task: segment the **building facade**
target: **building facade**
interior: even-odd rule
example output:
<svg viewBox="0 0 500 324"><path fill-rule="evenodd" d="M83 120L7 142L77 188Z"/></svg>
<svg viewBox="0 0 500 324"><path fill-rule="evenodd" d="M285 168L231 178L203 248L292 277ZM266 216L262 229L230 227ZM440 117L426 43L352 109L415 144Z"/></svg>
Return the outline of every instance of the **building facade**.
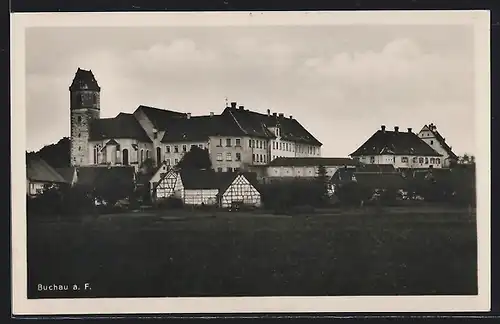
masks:
<svg viewBox="0 0 500 324"><path fill-rule="evenodd" d="M409 128L405 131L400 131L398 126L395 126L393 131L388 131L383 124L380 130L376 131L368 140L349 156L365 164L392 165L396 168L402 169L411 168L439 168L443 167L443 155L439 153L432 147L425 142Z"/></svg>
<svg viewBox="0 0 500 324"><path fill-rule="evenodd" d="M452 151L452 147L449 146L445 139L438 131L436 125L430 123L429 125L424 125L418 134L419 137L436 151L442 155L441 163L442 167L447 168L452 164L458 162L458 156Z"/></svg>
<svg viewBox="0 0 500 324"><path fill-rule="evenodd" d="M208 150L214 170L221 172L243 171L252 166L262 166L279 157L321 157L321 143L312 135L293 117L285 117L283 113L271 113L270 109L264 114L248 110L234 102L219 114L212 113L202 116L193 116L189 113L185 113L141 105L132 114L122 113L112 118L100 118L100 88L92 72L78 68L70 88L71 132L71 166L133 166L138 170L147 159L156 167L162 163L173 166L180 162L184 155L194 146Z"/></svg>

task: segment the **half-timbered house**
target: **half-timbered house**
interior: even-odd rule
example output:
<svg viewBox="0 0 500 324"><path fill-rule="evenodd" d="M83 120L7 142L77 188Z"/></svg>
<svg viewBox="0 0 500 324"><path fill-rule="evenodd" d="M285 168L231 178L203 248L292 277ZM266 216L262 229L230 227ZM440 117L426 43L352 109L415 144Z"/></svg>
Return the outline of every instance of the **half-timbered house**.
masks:
<svg viewBox="0 0 500 324"><path fill-rule="evenodd" d="M245 173L235 173L221 174L221 177L225 177L227 179L222 179L219 194L219 205L223 208L228 208L235 204L241 204L247 206L260 207L261 203L261 195L258 189L258 184L256 174L247 172Z"/></svg>

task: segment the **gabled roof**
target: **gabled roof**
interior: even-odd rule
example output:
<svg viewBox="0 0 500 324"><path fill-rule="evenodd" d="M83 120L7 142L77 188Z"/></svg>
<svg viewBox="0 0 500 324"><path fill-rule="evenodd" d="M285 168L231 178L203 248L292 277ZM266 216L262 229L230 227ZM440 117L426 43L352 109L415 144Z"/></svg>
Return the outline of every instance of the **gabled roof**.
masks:
<svg viewBox="0 0 500 324"><path fill-rule="evenodd" d="M161 141L162 143L183 142L198 142L207 141L210 136L241 136L245 135L234 119L227 115L214 115L212 116L195 116L188 118L176 118L165 122L166 127L164 136Z"/></svg>
<svg viewBox="0 0 500 324"><path fill-rule="evenodd" d="M378 130L362 145L357 150L350 154L352 156L381 155L389 155L393 154L398 155L421 156L442 156L421 139L413 132Z"/></svg>
<svg viewBox="0 0 500 324"><path fill-rule="evenodd" d="M361 173L395 173L396 171L395 167L391 164L368 164L360 163L356 169L356 172Z"/></svg>
<svg viewBox="0 0 500 324"><path fill-rule="evenodd" d="M218 189L219 180L218 176L216 172L212 170L185 169L180 170L180 174L183 186L186 189Z"/></svg>
<svg viewBox="0 0 500 324"><path fill-rule="evenodd" d="M431 132L434 136L443 149L448 153L449 158L454 159L458 159L458 156L452 151L451 147L447 144L445 140L442 136L437 130L436 126L435 125L431 123L432 124L426 125L424 126L422 130L427 130Z"/></svg>
<svg viewBox="0 0 500 324"><path fill-rule="evenodd" d="M153 107L141 105L135 111L141 110L151 122L157 130L163 130L167 128L171 123L173 119L186 118L187 114L185 113Z"/></svg>
<svg viewBox="0 0 500 324"><path fill-rule="evenodd" d="M135 176L135 171L134 167L123 166L115 167L100 167L91 166L87 167L77 167L77 184L91 187L95 187L101 184L119 186L122 184L127 184L134 180Z"/></svg>
<svg viewBox="0 0 500 324"><path fill-rule="evenodd" d="M242 108L232 107L226 107L222 114L223 115L231 115L247 135L256 137L271 138L275 138L275 135L267 128L279 126L280 128L280 136L285 140L306 144L321 146L322 144L312 135L295 119L287 118L283 116L262 114Z"/></svg>
<svg viewBox="0 0 500 324"><path fill-rule="evenodd" d="M316 157L278 157L270 162L268 165L271 166L317 166L321 165L326 167L327 166L355 166L360 164L356 161L350 158L338 158Z"/></svg>
<svg viewBox="0 0 500 324"><path fill-rule="evenodd" d="M237 177L241 175L247 179L250 184L258 190L259 188L259 184L257 178L257 174L254 172L218 172L218 178L220 194L223 194L229 187L234 181Z"/></svg>
<svg viewBox="0 0 500 324"><path fill-rule="evenodd" d="M115 118L96 119L92 120L90 127L90 132L89 141L97 141L107 139L117 139L121 138L136 139L142 142L152 142L150 138L136 119L132 114L124 113L119 113Z"/></svg>
<svg viewBox="0 0 500 324"><path fill-rule="evenodd" d="M72 83L69 88L72 91L79 90L83 90L100 91L100 88L91 70L85 70L78 68L78 69L72 82Z"/></svg>
<svg viewBox="0 0 500 324"><path fill-rule="evenodd" d="M54 169L67 181L65 182L71 183L73 182L76 169L75 167L67 167L65 168L58 168Z"/></svg>
<svg viewBox="0 0 500 324"><path fill-rule="evenodd" d="M35 182L62 183L68 183L65 178L47 163L45 161L34 154L27 154L26 159L26 172L28 180Z"/></svg>

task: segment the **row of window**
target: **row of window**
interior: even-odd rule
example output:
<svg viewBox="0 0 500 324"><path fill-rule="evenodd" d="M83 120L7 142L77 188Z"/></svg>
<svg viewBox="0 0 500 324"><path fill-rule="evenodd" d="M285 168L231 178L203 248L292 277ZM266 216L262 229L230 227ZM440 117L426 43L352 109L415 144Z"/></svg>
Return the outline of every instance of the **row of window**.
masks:
<svg viewBox="0 0 500 324"><path fill-rule="evenodd" d="M231 147L233 146L231 138L228 138L227 137L225 146L227 147ZM235 142L234 146L239 147L241 147L241 139L237 138L236 140L235 138ZM223 145L223 139L219 139L219 144L216 146L222 147ZM249 145L251 145L250 143Z"/></svg>
<svg viewBox="0 0 500 324"><path fill-rule="evenodd" d="M236 168L228 167L226 169L227 172L239 172L240 168ZM217 172L222 172L225 170L221 167L218 167L217 170Z"/></svg>
<svg viewBox="0 0 500 324"><path fill-rule="evenodd" d="M432 158L424 157L413 157L412 159L412 163L429 164L438 164L438 166L441 162L441 160L440 158L436 158L430 157ZM400 157L401 163L408 163L409 159L408 157ZM376 157L372 156L370 158L370 163L375 163L375 158ZM396 159L394 156L394 162L396 162L395 159Z"/></svg>
<svg viewBox="0 0 500 324"><path fill-rule="evenodd" d="M172 150L171 149L170 145L168 145L165 147L166 153L180 153L179 148L180 146L178 145L173 145ZM194 144L190 145L190 149L192 149L194 147L198 147L202 149L206 148L205 147L203 144L199 144L197 145ZM183 154L187 152L188 145L185 144L181 146L182 150Z"/></svg>
<svg viewBox="0 0 500 324"><path fill-rule="evenodd" d="M225 161L233 161L233 157L231 152L227 152ZM235 152L235 161L241 161L241 153L237 152L236 154ZM217 161L223 161L223 153L217 153Z"/></svg>

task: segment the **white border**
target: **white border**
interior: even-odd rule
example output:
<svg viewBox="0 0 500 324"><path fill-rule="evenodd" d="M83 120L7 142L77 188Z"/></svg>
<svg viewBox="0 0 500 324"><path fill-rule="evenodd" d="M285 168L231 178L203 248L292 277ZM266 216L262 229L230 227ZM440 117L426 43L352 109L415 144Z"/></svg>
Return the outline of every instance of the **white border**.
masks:
<svg viewBox="0 0 500 324"><path fill-rule="evenodd" d="M360 11L354 12L265 12L129 13L43 13L11 14L11 56L12 100L11 113L12 139L11 143L12 169L12 251L13 315L131 314L136 313L185 313L322 312L417 312L490 311L490 127L490 11ZM149 26L217 26L348 25L365 25L436 25L467 24L475 26L476 141L478 150L476 155L478 202L478 274L479 294L474 296L324 297L252 297L224 298L144 298L124 299L116 298L47 300L27 300L25 192L25 146L26 140L25 119L25 29L29 27L104 26L140 27Z"/></svg>

